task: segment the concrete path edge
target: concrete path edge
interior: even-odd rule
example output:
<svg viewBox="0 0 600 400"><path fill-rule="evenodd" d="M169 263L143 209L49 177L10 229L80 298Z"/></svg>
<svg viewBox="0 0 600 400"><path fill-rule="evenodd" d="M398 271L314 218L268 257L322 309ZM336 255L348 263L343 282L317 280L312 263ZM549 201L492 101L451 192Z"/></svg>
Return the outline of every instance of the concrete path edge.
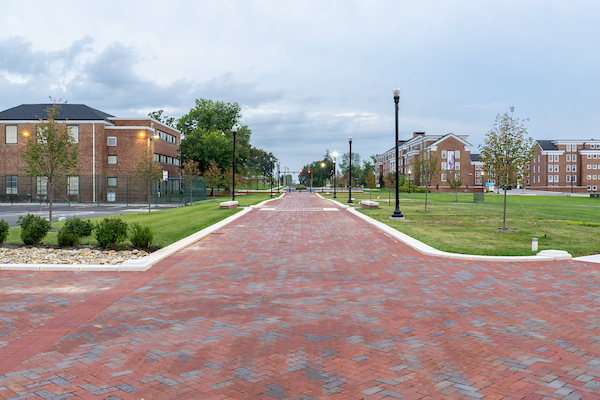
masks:
<svg viewBox="0 0 600 400"><path fill-rule="evenodd" d="M483 261L523 262L568 260L573 258L568 252L560 250L543 250L533 256L495 256L475 255L444 252L417 240L381 222L374 219L347 205L331 199L326 199L345 209L351 213L381 230L385 233L425 255L439 257L464 260ZM323 197L317 193L318 197Z"/></svg>
<svg viewBox="0 0 600 400"><path fill-rule="evenodd" d="M266 200L256 205L245 207L241 211L230 216L210 226L159 250L139 259L128 260L119 265L91 264L0 264L0 270L42 271L75 271L102 272L107 271L118 272L145 271L160 261L209 235L248 213L254 209L279 198L283 197L285 193L278 197Z"/></svg>

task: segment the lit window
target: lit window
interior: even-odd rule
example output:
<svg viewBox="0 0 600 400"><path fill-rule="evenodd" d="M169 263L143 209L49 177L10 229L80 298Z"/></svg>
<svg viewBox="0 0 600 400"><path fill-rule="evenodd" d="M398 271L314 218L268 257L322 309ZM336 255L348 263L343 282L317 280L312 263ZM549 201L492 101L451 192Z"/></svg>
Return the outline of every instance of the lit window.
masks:
<svg viewBox="0 0 600 400"><path fill-rule="evenodd" d="M74 143L79 143L79 126L67 126L67 129L70 136L73 140Z"/></svg>
<svg viewBox="0 0 600 400"><path fill-rule="evenodd" d="M4 128L6 129L5 142L7 144L17 144L17 126L15 125L8 125Z"/></svg>
<svg viewBox="0 0 600 400"><path fill-rule="evenodd" d="M591 180L591 175L587 175L587 180Z"/></svg>
<svg viewBox="0 0 600 400"><path fill-rule="evenodd" d="M108 155L107 162L108 165L117 165L117 155Z"/></svg>

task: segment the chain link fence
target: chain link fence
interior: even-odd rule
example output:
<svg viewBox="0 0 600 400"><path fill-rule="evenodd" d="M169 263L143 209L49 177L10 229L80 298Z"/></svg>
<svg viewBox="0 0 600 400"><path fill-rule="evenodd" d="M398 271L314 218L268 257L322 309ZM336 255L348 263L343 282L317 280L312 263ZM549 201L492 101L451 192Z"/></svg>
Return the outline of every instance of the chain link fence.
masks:
<svg viewBox="0 0 600 400"><path fill-rule="evenodd" d="M128 175L115 176L101 175L81 175L64 178L55 185L53 201L57 203L87 203L108 204L120 203L125 204L150 202L154 204L184 204L207 199L205 179L196 176L185 178L171 178L164 180L154 180L149 189L147 182L143 177ZM46 177L31 177L23 175L0 175L0 203L48 203L49 187Z"/></svg>

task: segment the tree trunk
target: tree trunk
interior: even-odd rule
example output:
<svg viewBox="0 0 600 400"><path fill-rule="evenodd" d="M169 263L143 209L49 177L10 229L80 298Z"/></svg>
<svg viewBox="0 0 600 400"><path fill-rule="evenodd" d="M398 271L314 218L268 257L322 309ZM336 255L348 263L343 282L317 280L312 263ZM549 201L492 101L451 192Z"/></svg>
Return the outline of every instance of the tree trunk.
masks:
<svg viewBox="0 0 600 400"><path fill-rule="evenodd" d="M505 183L504 190L504 201L503 220L503 230L506 230L506 209L507 191L506 185Z"/></svg>
<svg viewBox="0 0 600 400"><path fill-rule="evenodd" d="M52 227L52 217L53 195L54 184L49 182L48 183L47 187L48 191L49 211L49 219L50 227Z"/></svg>
<svg viewBox="0 0 600 400"><path fill-rule="evenodd" d="M426 190L425 203L425 210L423 211L427 211L427 207L428 193L428 185L425 186Z"/></svg>
<svg viewBox="0 0 600 400"><path fill-rule="evenodd" d="M455 202L457 202L457 190L455 190Z"/></svg>

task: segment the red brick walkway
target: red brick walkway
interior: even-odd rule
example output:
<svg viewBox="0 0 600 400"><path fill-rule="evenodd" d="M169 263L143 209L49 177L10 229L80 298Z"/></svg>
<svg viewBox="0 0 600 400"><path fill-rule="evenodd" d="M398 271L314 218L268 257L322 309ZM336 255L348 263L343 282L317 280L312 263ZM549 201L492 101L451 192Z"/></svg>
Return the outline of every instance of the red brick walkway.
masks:
<svg viewBox="0 0 600 400"><path fill-rule="evenodd" d="M328 202L307 193L289 195L253 212L142 273L0 272L0 398L57 400L68 398L99 399L461 399L600 399L600 272L596 266L576 261L520 264L469 262L424 257Z"/></svg>

